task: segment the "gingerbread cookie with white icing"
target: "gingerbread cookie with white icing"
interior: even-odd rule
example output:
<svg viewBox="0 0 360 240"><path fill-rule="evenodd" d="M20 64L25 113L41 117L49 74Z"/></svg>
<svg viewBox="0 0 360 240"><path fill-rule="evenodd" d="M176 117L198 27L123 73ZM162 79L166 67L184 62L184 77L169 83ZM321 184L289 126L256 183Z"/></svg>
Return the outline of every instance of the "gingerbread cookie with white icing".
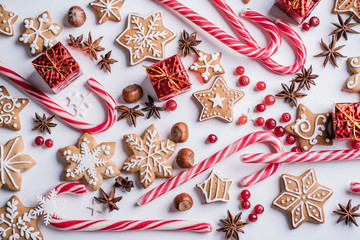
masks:
<svg viewBox="0 0 360 240"><path fill-rule="evenodd" d="M297 137L298 137L299 143L302 151L309 151L313 146L317 144L324 145L332 145L333 143L327 130L327 127L330 122L330 113L325 113L315 114L310 111L307 107L300 103L298 107L297 117L296 121L290 124L285 127L285 131Z"/></svg>
<svg viewBox="0 0 360 240"><path fill-rule="evenodd" d="M125 1L126 0L97 0L90 3L88 4L97 12L98 16L98 24L102 24L108 20L116 21L119 22L121 21L120 10Z"/></svg>
<svg viewBox="0 0 360 240"><path fill-rule="evenodd" d="M17 16L15 13L7 11L4 5L2 4L0 4L0 33L4 34L8 36L14 36L13 25L18 18L18 14Z"/></svg>
<svg viewBox="0 0 360 240"><path fill-rule="evenodd" d="M195 71L200 73L203 80L206 84L214 75L220 75L226 72L224 70L220 63L221 58L222 54L221 52L209 54L202 51L198 50L198 57L197 61L192 64L189 68L190 70Z"/></svg>
<svg viewBox="0 0 360 240"><path fill-rule="evenodd" d="M348 78L345 83L342 89L344 91L348 92L352 92L357 93L355 92L360 92L360 78L359 80L360 74L360 57L351 57L347 59L347 62L349 70L354 74Z"/></svg>
<svg viewBox="0 0 360 240"><path fill-rule="evenodd" d="M354 14L354 16L358 19L356 20L360 20L360 1L358 0L335 0L335 5L333 11L335 13L347 13Z"/></svg>

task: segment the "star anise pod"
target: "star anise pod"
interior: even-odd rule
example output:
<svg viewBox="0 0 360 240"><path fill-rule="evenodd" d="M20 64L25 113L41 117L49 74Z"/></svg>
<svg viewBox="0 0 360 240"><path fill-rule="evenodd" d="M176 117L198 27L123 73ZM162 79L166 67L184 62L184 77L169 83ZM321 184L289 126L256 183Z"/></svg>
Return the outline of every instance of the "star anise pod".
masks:
<svg viewBox="0 0 360 240"><path fill-rule="evenodd" d="M51 127L56 127L57 125L56 123L52 123L52 121L55 116L56 115L53 115L47 118L45 114L44 113L42 119L41 116L36 113L35 114L36 120L33 121L37 124L36 125L32 130L40 130L42 134L43 133L46 132L50 134L51 134Z"/></svg>
<svg viewBox="0 0 360 240"><path fill-rule="evenodd" d="M336 40L334 36L332 36L332 40L329 45L326 45L323 41L323 39L321 39L321 45L324 51L321 53L314 56L315 57L321 57L325 56L326 57L324 61L323 66L326 67L326 66L329 61L329 59L333 66L338 67L337 62L337 58L339 57L344 58L347 56L344 56L338 52L339 50L345 46L346 45L340 45L342 46L335 47L337 41Z"/></svg>
<svg viewBox="0 0 360 240"><path fill-rule="evenodd" d="M111 56L112 51L109 51L109 52L104 55L106 56L101 55L102 61L101 59L98 63L99 66L100 64L100 69L103 69L105 66L105 69L111 73L111 67L110 65L115 63L119 61L110 58Z"/></svg>
<svg viewBox="0 0 360 240"><path fill-rule="evenodd" d="M183 31L181 37L183 38L178 41L179 45L179 49L182 50L183 56L186 57L190 52L190 51L196 54L198 54L197 49L194 47L198 45L203 41L199 40L196 40L196 38L197 32L193 32L190 36L189 33L184 30Z"/></svg>
<svg viewBox="0 0 360 240"><path fill-rule="evenodd" d="M297 91L298 91L305 87L309 90L310 90L310 84L315 85L316 85L314 81L312 81L318 77L318 75L312 74L312 64L308 70L306 70L304 66L302 67L301 72L296 74L297 76L293 81L300 83L297 89Z"/></svg>
<svg viewBox="0 0 360 240"><path fill-rule="evenodd" d="M130 189L134 187L134 185L133 181L129 180L128 181L128 177L124 178L120 176L118 176L115 180L114 188L115 187L121 188L127 191L128 192L129 192L132 190Z"/></svg>
<svg viewBox="0 0 360 240"><path fill-rule="evenodd" d="M84 45L81 49L86 52L86 53L90 55L96 60L98 59L97 54L97 52L105 50L105 48L99 45L103 37L99 37L97 40L93 41L92 39L91 32L89 32L88 37L88 41L86 41L83 43Z"/></svg>
<svg viewBox="0 0 360 240"><path fill-rule="evenodd" d="M73 35L69 34L69 39L70 37L68 44L69 46L80 49L82 48L83 34L82 34L75 39L75 37Z"/></svg>
<svg viewBox="0 0 360 240"><path fill-rule="evenodd" d="M226 240L230 239L232 237L237 240L239 240L239 236L238 232L244 233L245 232L241 229L249 223L240 221L242 212L238 213L233 219L233 217L229 210L227 212L227 219L223 219L219 220L223 225L224 226L216 230L217 231L226 232L225 239Z"/></svg>
<svg viewBox="0 0 360 240"><path fill-rule="evenodd" d="M336 29L328 35L335 35L337 42L342 36L347 40L348 40L347 33L351 33L358 34L360 33L352 29L354 27L360 24L360 23L350 23L352 20L354 16L354 14L353 14L348 18L347 18L344 23L343 19L339 13L337 13L339 24L335 23L331 23L338 29Z"/></svg>
<svg viewBox="0 0 360 240"><path fill-rule="evenodd" d="M285 100L285 102L289 103L290 105L297 106L297 98L302 98L308 95L305 94L303 93L298 92L300 91L298 90L295 91L295 81L292 81L290 88L285 84L282 83L281 86L282 84L283 91L280 92L275 96L286 99Z"/></svg>
<svg viewBox="0 0 360 240"><path fill-rule="evenodd" d="M167 109L164 107L157 107L154 103L154 102L153 98L149 95L148 96L148 102L145 102L145 105L148 107L141 109L144 111L149 111L147 118L148 119L154 115L154 113L156 117L160 119L161 118L159 110L160 111L164 111Z"/></svg>
<svg viewBox="0 0 360 240"><path fill-rule="evenodd" d="M351 207L351 200L350 198L346 207L339 203L338 206L339 206L341 210L339 211L333 211L333 212L338 214L341 215L337 222L338 223L342 221L345 221L345 224L348 225L348 223L352 223L358 226L355 217L359 217L360 215L359 213L354 213L360 208L360 204L355 206L356 207Z"/></svg>
<svg viewBox="0 0 360 240"><path fill-rule="evenodd" d="M116 197L114 197L115 193L115 187L113 187L111 192L109 195L104 192L102 188L100 188L100 193L102 197L101 198L95 197L93 198L97 201L101 203L106 205L108 209L109 212L111 212L116 209L117 210L119 210L118 206L115 204L118 202L122 199L122 196Z"/></svg>
<svg viewBox="0 0 360 240"><path fill-rule="evenodd" d="M121 112L121 114L118 118L117 121L118 121L125 118L129 117L132 125L135 127L136 127L136 118L140 116L144 116L144 114L140 111L136 109L139 108L139 105L134 106L136 107L130 108L124 105L120 105L122 106L116 106L115 108L116 110Z"/></svg>

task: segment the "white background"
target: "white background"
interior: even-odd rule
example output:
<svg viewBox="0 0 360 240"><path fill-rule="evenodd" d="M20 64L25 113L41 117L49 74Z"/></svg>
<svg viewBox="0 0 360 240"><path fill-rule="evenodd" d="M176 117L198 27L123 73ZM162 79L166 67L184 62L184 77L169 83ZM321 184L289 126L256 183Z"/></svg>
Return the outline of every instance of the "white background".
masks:
<svg viewBox="0 0 360 240"><path fill-rule="evenodd" d="M8 9L17 13L20 17L14 25L15 37L0 36L0 59L8 66L33 82L39 78L30 63L34 58L30 56L28 47L18 43L17 39L23 31L22 20L28 17L36 18L43 11L48 10L54 22L65 27L58 40L65 44L69 34L86 36L91 29L94 38L105 36L101 44L107 50L113 50L112 57L120 61L113 65L111 74L98 70L95 62L81 52L67 47L82 67L83 75L70 86L59 94L51 96L64 106L68 105L66 98L76 91L86 94L89 90L83 85L90 76L102 83L120 105L124 103L120 97L122 89L129 84L137 83L142 85L146 93L141 102L147 101L146 94L155 95L143 68L153 63L146 61L135 66L128 66L128 51L115 43L115 38L124 30L127 16L131 11L147 15L159 10L163 10L165 26L177 33L178 37L166 46L166 57L179 53L177 41L183 28L189 32L198 31L198 38L204 41L198 48L206 52L215 52L219 51L223 52L222 64L226 71L224 75L229 85L245 92L245 97L233 107L235 119L262 101L266 94L275 94L282 90L280 84L289 82L295 75L280 76L265 69L259 62L240 55L219 42L183 18L153 1L145 0L127 0L121 10L122 22L109 21L98 26L95 12L87 6L89 1L80 0L75 3L84 8L88 17L85 25L80 28L69 27L64 19L68 9L73 5L75 1L13 0L4 2ZM349 183L360 179L360 162L345 162L340 163L295 164L282 166L274 176L254 186L248 188L252 194L250 201L253 207L259 203L265 207L265 213L261 215L256 223L252 223L244 228L245 235L239 236L243 239L258 239L265 236L265 239L322 239L326 237L330 239L355 239L360 230L354 226L347 226L343 223L336 224L338 216L331 212L336 209L339 202L345 205L349 198L353 199L353 204L360 203L360 197L348 193ZM93 196L97 196L98 192L90 192L82 197L65 197L64 216L71 219L187 219L210 222L215 229L220 227L217 219L226 218L226 210L229 209L234 215L240 211L239 195L242 189L237 183L241 178L260 169L261 165L247 165L239 162L240 153L268 152L269 148L261 143L232 156L214 167L222 176L232 178L234 182L231 188L230 196L231 200L227 203L204 204L204 198L194 186L207 178L210 171L204 173L149 204L141 207L136 206L136 201L145 191L138 182L137 174L122 174L137 182L131 193L117 192L125 197L118 205L121 210L110 213L90 215L90 211L86 207L91 205ZM250 123L244 126L239 126L234 122L229 124L216 120L197 122L200 111L199 105L191 96L192 92L210 87L212 80L206 85L201 83L197 74L189 71L190 80L193 84L191 90L175 98L178 104L176 112L161 112L162 120L139 118L137 128L132 128L126 120L115 123L111 130L95 135L98 143L105 141L115 141L117 145L113 159L120 167L130 153L126 151L122 140L123 134L134 133L141 135L148 126L155 124L159 130L161 139L168 137L172 124L181 121L187 122L190 129L190 139L185 143L179 144L177 148L190 147L196 152L196 163L245 135L263 129ZM322 65L324 59L311 57L322 51L319 42L322 37L327 44L331 38L327 36L334 28L330 22L337 22L336 15L332 14L333 1L323 0L311 15L320 17L321 25L305 33L281 12L272 6L274 1L253 0L247 6L273 19L282 18L289 22L295 30L299 32L308 49L308 57L306 67L313 65L314 73L320 75L311 91L305 91L309 96L299 101L316 113L331 111L334 102L357 102L359 95L341 92L342 85L349 75L345 59L338 59L339 68L335 68L329 64L325 69ZM56 152L59 148L75 144L82 133L73 129L58 119L54 121L59 124L50 134L43 137L53 139L55 143L53 148L49 149L34 146L33 141L40 133L32 131L34 112L50 114L35 101L31 101L21 114L22 129L17 132L4 128L0 128L0 141L3 143L19 135L23 135L25 142L25 153L29 153L38 163L23 175L23 189L17 194L26 206L36 206L35 195L42 195L61 182L60 176L65 166L59 159ZM324 206L326 222L322 225L305 223L297 230L290 230L287 215L271 207L272 200L279 194L279 176L284 173L300 175L310 168L314 168L320 183L333 189L334 193ZM215 232L204 234L177 232L76 233L72 232L62 232L39 223L41 231L46 239L77 239L81 238L94 239L140 239L146 237L150 239L224 239L224 233ZM209 0L188 1L181 1L229 32L230 28ZM272 117L278 121L283 112L290 112L294 120L296 109L284 103L282 99L277 99L277 103L262 114L252 112L253 116ZM192 209L186 212L177 212L172 206L173 197L182 192L187 192L193 197L194 205ZM358 45L359 35L349 35L349 41L340 40L340 44L347 44L341 51L345 56L358 56L360 52ZM283 44L274 57L282 63L289 64L295 59L290 46L283 40ZM251 81L248 87L237 86L237 77L234 73L235 67L243 65ZM105 114L95 114L103 108L94 97L95 101L85 119L92 122L100 122L105 118ZM24 93L12 85L4 78L0 77L0 83L6 86L12 97L25 97ZM312 150L337 149L345 149L349 147L349 141L335 141L332 147L316 146ZM243 21L263 47L266 43L265 38L257 28L247 22ZM15 193L4 189L0 189L0 207ZM245 7L241 0L227 0L237 14ZM256 81L266 81L267 89L260 93L254 90ZM216 144L205 144L206 138L212 132L220 138ZM194 54L182 59L186 68L190 66L194 60ZM114 179L108 179L103 182L104 191L109 192ZM165 179L157 179L149 189L161 184ZM246 220L251 211L245 209L242 220ZM174 163L174 176L181 171ZM173 163L174 157L168 159ZM289 151L291 146L285 146Z"/></svg>

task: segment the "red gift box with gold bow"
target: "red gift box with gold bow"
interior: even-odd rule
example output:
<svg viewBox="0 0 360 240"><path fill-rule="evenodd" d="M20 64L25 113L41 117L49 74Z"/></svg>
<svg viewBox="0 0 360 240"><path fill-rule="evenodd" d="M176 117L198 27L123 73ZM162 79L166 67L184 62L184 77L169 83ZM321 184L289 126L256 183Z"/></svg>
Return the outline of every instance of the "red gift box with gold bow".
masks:
<svg viewBox="0 0 360 240"><path fill-rule="evenodd" d="M311 13L316 6L320 1L321 0L275 0L275 5L279 8L298 24L301 24Z"/></svg>
<svg viewBox="0 0 360 240"><path fill-rule="evenodd" d="M335 139L353 139L360 140L360 103L336 103L335 108L333 114L333 125L334 135Z"/></svg>

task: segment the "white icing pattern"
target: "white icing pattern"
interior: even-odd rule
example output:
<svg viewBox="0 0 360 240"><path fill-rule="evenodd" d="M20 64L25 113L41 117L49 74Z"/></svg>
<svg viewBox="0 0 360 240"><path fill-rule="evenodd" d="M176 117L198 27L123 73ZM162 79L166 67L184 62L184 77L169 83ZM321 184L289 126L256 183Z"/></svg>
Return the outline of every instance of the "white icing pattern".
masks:
<svg viewBox="0 0 360 240"><path fill-rule="evenodd" d="M125 0L98 0L100 1L92 2L89 4L92 6L96 6L101 8L100 13L98 13L102 15L100 19L99 20L99 24L103 23L104 17L109 17L113 16L119 21L121 20L120 13L119 14L120 9L121 8L117 6L113 6L120 2L122 2Z"/></svg>
<svg viewBox="0 0 360 240"><path fill-rule="evenodd" d="M13 36L13 34L14 34L12 25L13 21L15 22L18 16L18 15L15 14L11 12L7 12L5 9L5 6L2 4L0 4L0 25L5 25L4 27L0 28L0 33L2 33L9 36ZM8 15L10 17L6 20L5 20L7 16L4 15Z"/></svg>
<svg viewBox="0 0 360 240"><path fill-rule="evenodd" d="M354 78L356 79L352 80L349 80L346 84L347 88L352 89L356 87L358 85L359 81L360 73L357 73Z"/></svg>
<svg viewBox="0 0 360 240"><path fill-rule="evenodd" d="M24 104L28 104L27 103L25 99L20 100L15 98L12 98L6 94L3 90L4 90L4 88L0 88L0 125L9 125L16 121L15 110L23 107ZM13 123L12 127L16 128L19 126L15 123Z"/></svg>
<svg viewBox="0 0 360 240"><path fill-rule="evenodd" d="M207 81L211 75L209 71L211 69L216 73L220 73L224 71L220 64L216 63L217 64L211 64L215 61L219 59L220 53L215 53L211 54L211 59L208 60L207 58L208 56L204 54L204 53L200 51L198 61L202 62L205 64L203 65L199 65L196 61L192 66L191 64L190 69L196 71L202 68L206 69L205 70L201 75L203 78L203 79Z"/></svg>
<svg viewBox="0 0 360 240"><path fill-rule="evenodd" d="M41 196L37 196L37 201L39 205L36 209L35 211L37 215L42 215L44 220L44 224L47 226L50 223L51 219L55 218L60 219L61 217L59 212L62 204L62 202L58 197L58 195L55 189L52 189L48 194L46 197Z"/></svg>
<svg viewBox="0 0 360 240"><path fill-rule="evenodd" d="M357 4L360 4L360 1L358 0L344 0L343 3L339 4L340 0L336 0L335 9L333 9L337 12L351 12L355 14L358 19L360 17L359 12ZM344 6L345 4L345 8L341 10Z"/></svg>
<svg viewBox="0 0 360 240"><path fill-rule="evenodd" d="M296 120L295 124L291 127L298 136L303 139L308 140L309 140L309 144L314 145L318 143L318 140L316 139L318 136L322 136L326 130L326 126L325 125L327 121L327 117L324 115L318 115L315 120L313 130L311 127L312 124L306 119L306 113L305 115L304 113L300 115L300 119L296 119ZM312 131L312 135L308 137L307 137L303 134L311 133Z"/></svg>
<svg viewBox="0 0 360 240"><path fill-rule="evenodd" d="M94 101L94 100L89 97L90 95L90 93L86 95L81 93L75 92L69 97L67 97L68 101L68 106L71 106L75 112L74 116L77 116L84 117L87 113L91 106Z"/></svg>

